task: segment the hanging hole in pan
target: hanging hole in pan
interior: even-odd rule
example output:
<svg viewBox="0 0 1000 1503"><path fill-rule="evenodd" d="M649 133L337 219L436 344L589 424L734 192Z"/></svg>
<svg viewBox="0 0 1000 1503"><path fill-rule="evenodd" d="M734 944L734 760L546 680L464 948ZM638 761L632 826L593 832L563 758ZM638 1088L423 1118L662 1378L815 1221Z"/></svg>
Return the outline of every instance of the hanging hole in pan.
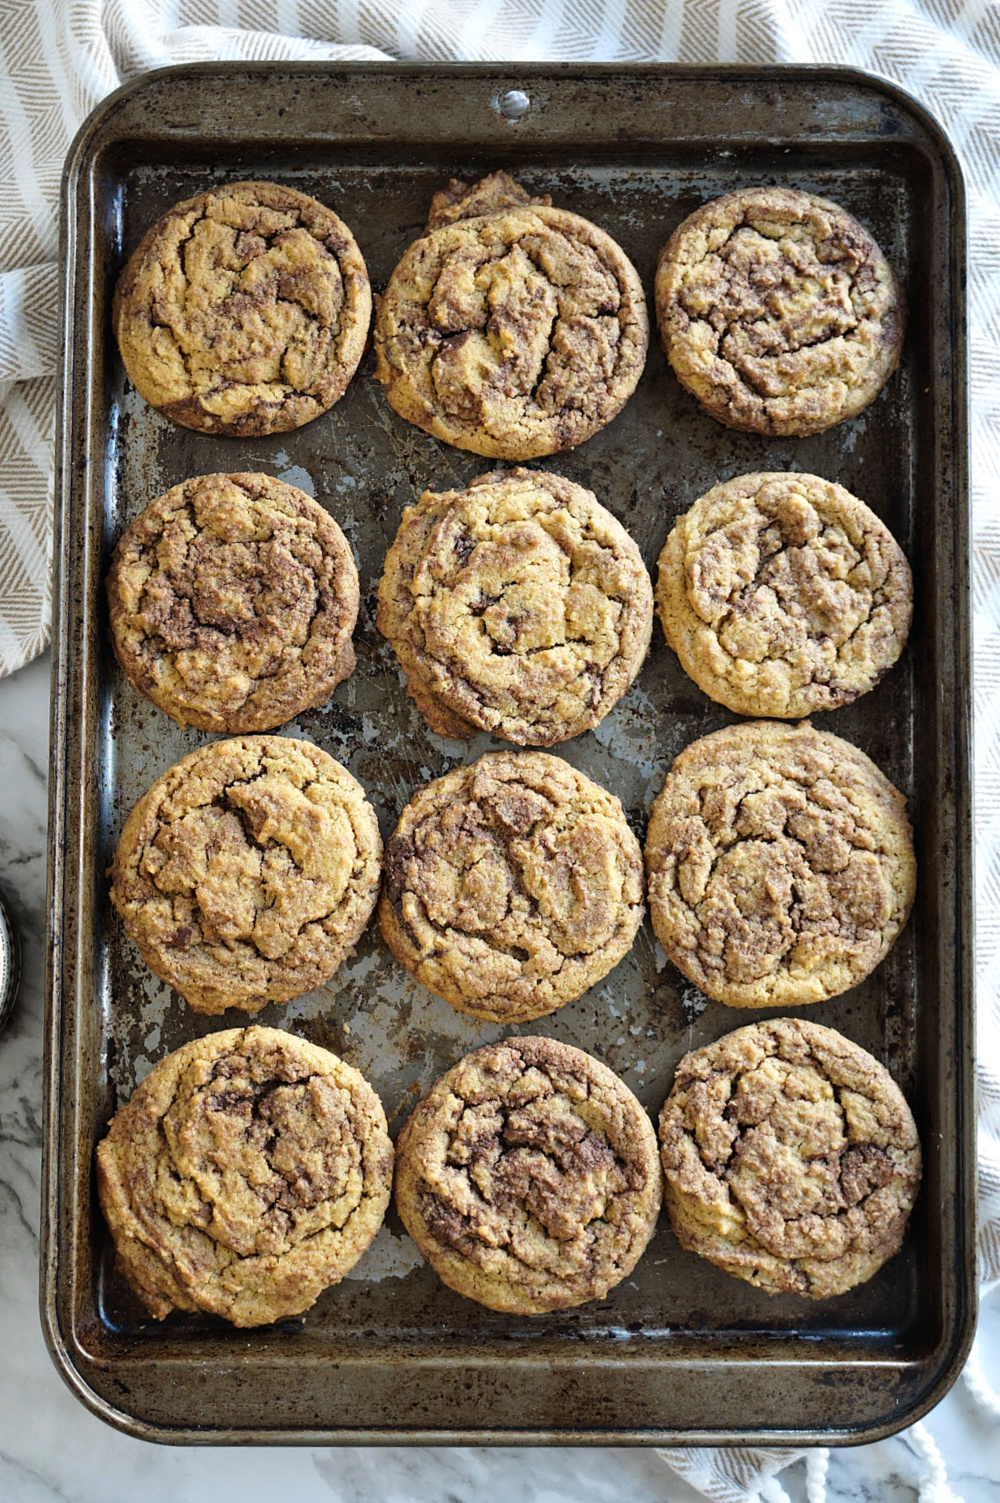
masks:
<svg viewBox="0 0 1000 1503"><path fill-rule="evenodd" d="M523 91L519 89L511 89L502 95L498 104L499 111L504 118L512 122L516 122L523 118L531 107L530 97Z"/></svg>

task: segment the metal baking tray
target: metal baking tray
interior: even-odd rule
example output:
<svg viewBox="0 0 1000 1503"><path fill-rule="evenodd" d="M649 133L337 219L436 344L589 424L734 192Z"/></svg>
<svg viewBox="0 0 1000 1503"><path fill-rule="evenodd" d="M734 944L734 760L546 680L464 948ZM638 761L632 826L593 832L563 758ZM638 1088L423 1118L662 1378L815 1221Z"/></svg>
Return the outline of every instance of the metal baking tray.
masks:
<svg viewBox="0 0 1000 1503"><path fill-rule="evenodd" d="M847 70L526 65L457 66L214 64L155 72L105 100L79 134L65 170L65 376L59 441L57 618L52 716L47 1094L42 1290L44 1324L55 1362L79 1397L106 1420L140 1437L179 1442L851 1443L887 1435L930 1408L958 1373L975 1317L964 199L960 171L946 138L922 108L889 84ZM407 698L392 653L373 627L376 585L403 508L423 490L465 483L491 463L442 444L396 417L373 378L370 351L342 402L295 433L248 441L196 435L157 416L128 386L109 331L114 277L146 228L167 206L222 179L273 177L329 202L355 231L377 291L424 224L431 195L453 175L474 176L497 167L601 225L627 249L650 292L657 253L679 220L703 201L745 183L777 182L836 198L871 227L905 282L912 314L902 368L866 414L811 439L767 439L722 428L681 391L654 341L640 387L619 418L582 447L541 463L592 488L634 535L652 569L673 517L719 479L755 469L804 469L842 482L883 516L914 563L917 613L908 651L872 694L818 721L861 746L909 796L921 872L914 916L890 956L862 986L806 1014L843 1031L887 1063L913 1105L925 1150L925 1182L902 1253L865 1286L827 1303L767 1295L679 1249L664 1218L638 1269L604 1301L534 1320L499 1315L450 1293L419 1260L394 1215L356 1271L304 1317L247 1333L195 1315L153 1323L119 1280L92 1188L93 1148L117 1104L168 1049L246 1017L200 1018L147 971L110 909L104 872L128 809L153 778L206 737L177 727L125 683L107 645L102 575L119 530L156 493L198 472L260 468L312 489L342 525L359 558L362 592L357 671L328 704L289 725L345 762L368 790L386 835L413 788L493 744L483 735L466 746L429 734ZM395 1133L422 1089L463 1053L503 1031L455 1012L400 970L373 927L327 987L258 1016L330 1046L364 1071L382 1095ZM581 999L525 1028L577 1043L615 1068L655 1115L681 1054L761 1015L706 1002L666 961L646 923L629 957ZM633 689L598 729L553 749L619 795L640 834L672 758L694 738L734 719L686 679L657 627L650 656ZM501 102L510 89L528 95L527 112L508 120Z"/></svg>

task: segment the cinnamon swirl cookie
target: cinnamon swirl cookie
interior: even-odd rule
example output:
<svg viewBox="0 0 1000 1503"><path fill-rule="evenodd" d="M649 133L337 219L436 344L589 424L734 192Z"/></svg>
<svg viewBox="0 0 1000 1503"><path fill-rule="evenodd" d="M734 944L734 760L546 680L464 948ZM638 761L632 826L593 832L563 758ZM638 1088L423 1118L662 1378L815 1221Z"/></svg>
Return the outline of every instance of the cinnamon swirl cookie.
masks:
<svg viewBox="0 0 1000 1503"><path fill-rule="evenodd" d="M650 642L653 592L638 547L617 520L583 487L549 473L517 469L479 476L465 490L423 494L416 508L408 508L387 558L379 593L378 627L390 639L409 680L409 690L433 731L464 739L482 729L519 744L548 746L592 728L613 708L638 673Z"/></svg>
<svg viewBox="0 0 1000 1503"><path fill-rule="evenodd" d="M111 868L111 899L147 964L198 1012L217 1015L232 1006L254 1013L271 1001L288 1001L328 980L360 937L376 904L382 847L375 815L359 783L334 759L313 744L282 737L246 736L204 745L163 774L137 803L124 827Z"/></svg>
<svg viewBox="0 0 1000 1503"><path fill-rule="evenodd" d="M375 328L376 373L393 408L403 417L450 444L483 455L517 461L554 453L582 443L614 418L637 386L648 347L648 318L640 278L623 251L603 230L571 212L551 207L549 198L532 198L501 171L470 187L457 181L435 198L426 234L410 247L393 273L378 306Z"/></svg>
<svg viewBox="0 0 1000 1503"><path fill-rule="evenodd" d="M575 1306L604 1296L632 1271L653 1233L661 1199L661 1177L653 1128L640 1103L611 1070L579 1049L546 1037L518 1037L474 1051L441 1077L415 1109L398 1140L394 1199L401 1218L422 1253L450 1288L495 1310L532 1315Z"/></svg>
<svg viewBox="0 0 1000 1503"><path fill-rule="evenodd" d="M810 193L776 186L739 189L703 206L677 228L661 254L655 282L657 319L663 346L679 381L716 419L730 427L774 435L809 435L859 414L874 398L898 365L905 329L905 300L900 283L869 231L839 205Z"/></svg>
<svg viewBox="0 0 1000 1503"><path fill-rule="evenodd" d="M473 1016L504 1023L521 1022L555 1011L606 975L630 949L644 913L642 855L618 799L560 759L541 752L499 752L486 755L470 767L460 767L418 790L403 812L385 853L386 880L378 915L383 934L396 957L428 989Z"/></svg>
<svg viewBox="0 0 1000 1503"><path fill-rule="evenodd" d="M667 642L676 651L684 669L711 698L742 714L794 718L846 704L872 688L903 651L912 613L912 578L907 560L889 530L867 506L842 487L809 474L761 473L741 476L712 488L677 521L659 558L657 605Z"/></svg>
<svg viewBox="0 0 1000 1503"><path fill-rule="evenodd" d="M350 230L333 211L311 197L275 183L250 181L222 185L174 206L146 234L120 276L113 300L112 324L127 373L144 399L178 424L205 432L246 438L293 430L330 408L342 396L364 350L371 314L371 294L365 263Z"/></svg>
<svg viewBox="0 0 1000 1503"><path fill-rule="evenodd" d="M381 1101L359 1072L328 1051L280 1030L251 1027L212 1034L187 1044L158 1062L113 1120L96 1153L100 1203L115 1242L119 1266L151 1314L161 1320L174 1310L208 1312L247 1328L302 1313L352 1268L380 1228L390 1195L393 1154Z"/></svg>
<svg viewBox="0 0 1000 1503"><path fill-rule="evenodd" d="M349 544L328 511L302 491L265 474L213 474L188 480L152 502L124 531L113 556L107 583L112 639L118 661L134 687L178 722L217 732L255 732L281 725L305 709L324 703L356 664L351 640L359 605L358 576Z"/></svg>
<svg viewBox="0 0 1000 1503"><path fill-rule="evenodd" d="M821 1298L839 1294L870 1278L899 1249L921 1179L921 1153L914 1121L906 1101L886 1069L874 1057L832 1029L796 1019L779 1019L742 1028L682 1058L659 1122L666 1204L678 1242L730 1273L772 1293L795 1293Z"/></svg>
<svg viewBox="0 0 1000 1503"><path fill-rule="evenodd" d="M886 955L906 922L915 893L916 867L905 800L869 758L850 743L805 724L792 727L771 721L752 721L723 729L693 743L676 759L652 810L646 845L650 908L655 933L678 968L710 998L738 1007L799 1005L835 996L860 983Z"/></svg>

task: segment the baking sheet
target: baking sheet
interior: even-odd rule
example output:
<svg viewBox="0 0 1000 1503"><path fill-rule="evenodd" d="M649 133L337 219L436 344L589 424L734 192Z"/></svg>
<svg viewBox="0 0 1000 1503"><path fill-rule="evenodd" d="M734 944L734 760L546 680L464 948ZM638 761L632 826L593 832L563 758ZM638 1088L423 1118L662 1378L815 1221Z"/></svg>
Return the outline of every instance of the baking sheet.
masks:
<svg viewBox="0 0 1000 1503"><path fill-rule="evenodd" d="M107 100L76 141L66 176L67 344L59 497L62 531L54 698L48 1096L43 1306L52 1354L86 1403L131 1433L172 1440L458 1440L555 1443L861 1439L892 1431L934 1401L957 1370L974 1318L964 338L964 226L960 176L948 144L919 108L889 86L842 70L211 65L162 71ZM887 959L861 987L801 1014L840 1030L886 1062L912 1104L926 1153L925 1184L903 1252L866 1285L829 1303L765 1295L678 1248L665 1218L634 1274L600 1303L530 1321L490 1312L447 1291L420 1259L394 1214L351 1276L302 1318L248 1334L194 1315L156 1325L119 1279L91 1185L91 1152L109 1117L158 1058L190 1039L247 1017L200 1018L145 968L109 905L103 872L131 806L156 775L208 738L178 726L131 691L108 648L101 580L113 540L149 499L192 474L259 468L310 491L332 511L356 552L362 587L355 673L325 705L283 728L323 745L363 782L386 837L415 787L498 744L486 735L458 744L429 733L408 698L392 652L373 626L378 578L402 511L424 489L460 486L492 465L408 426L388 408L368 353L342 402L302 430L261 440L219 439L177 428L145 405L126 381L107 323L115 275L150 223L173 203L219 181L268 176L328 202L354 230L377 292L425 222L431 195L453 175L472 177L497 167L607 229L635 262L650 298L657 253L679 220L705 200L746 183L775 182L832 196L869 225L907 287L912 318L901 370L859 418L809 439L770 439L723 429L680 390L654 340L638 392L611 426L577 449L537 463L590 487L634 535L651 572L674 517L718 480L755 469L804 469L843 483L885 519L915 566L915 626L904 658L868 697L815 721L861 746L910 798L921 874L913 919ZM256 1016L324 1044L363 1070L382 1096L394 1135L424 1088L465 1051L510 1032L543 1032L586 1048L615 1069L655 1116L683 1052L767 1013L709 1003L666 961L647 920L630 955L597 987L551 1016L511 1031L464 1016L428 993L397 965L374 926L326 987ZM739 718L708 700L683 673L656 625L651 653L632 690L597 729L552 750L619 795L639 836L673 757L694 738ZM528 114L511 123L497 107L509 87L529 94Z"/></svg>

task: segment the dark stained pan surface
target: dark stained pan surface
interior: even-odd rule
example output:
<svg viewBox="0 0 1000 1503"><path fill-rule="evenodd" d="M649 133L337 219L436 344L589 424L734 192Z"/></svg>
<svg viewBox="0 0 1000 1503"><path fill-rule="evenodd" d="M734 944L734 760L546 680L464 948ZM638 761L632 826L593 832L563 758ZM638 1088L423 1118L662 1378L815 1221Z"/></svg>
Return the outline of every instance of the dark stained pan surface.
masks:
<svg viewBox="0 0 1000 1503"><path fill-rule="evenodd" d="M52 1352L69 1384L104 1418L142 1437L174 1441L571 1443L854 1442L891 1433L934 1403L957 1373L974 1324L971 900L963 191L952 149L921 108L885 83L840 69L693 69L555 66L419 68L394 65L205 65L155 73L104 102L79 135L65 173L66 369L57 507L61 524L53 711L49 1031L43 1313ZM905 656L870 696L815 721L861 746L909 797L921 872L914 917L890 956L861 987L801 1014L842 1031L886 1062L912 1104L925 1149L925 1182L902 1253L865 1286L830 1302L768 1296L678 1249L665 1217L633 1276L601 1303L534 1321L495 1314L449 1292L415 1254L394 1214L362 1265L303 1318L248 1333L196 1316L151 1322L118 1278L92 1187L92 1150L113 1111L159 1057L195 1037L246 1017L200 1018L147 971L110 908L104 871L129 808L153 778L207 737L179 727L130 690L108 648L102 574L119 531L153 496L194 473L261 468L310 489L336 517L357 553L362 591L357 671L328 704L286 727L324 746L364 783L386 836L416 786L495 744L483 734L466 747L429 734L406 695L392 652L373 627L377 582L403 508L425 489L461 485L492 464L442 444L396 417L373 378L370 350L342 402L300 431L264 440L217 439L175 427L144 404L126 381L108 327L113 280L144 231L165 208L215 182L261 175L328 202L354 230L377 292L424 223L431 195L450 178L499 168L609 230L636 263L651 302L656 254L679 221L702 202L738 186L768 181L832 196L869 226L906 284L912 317L901 369L867 413L812 439L772 439L726 430L681 391L654 339L639 390L616 421L580 448L539 463L591 488L635 536L652 571L673 517L718 480L755 469L804 469L841 482L883 516L914 564L915 624ZM363 1070L383 1097L394 1135L422 1090L464 1052L505 1032L460 1014L416 985L391 957L374 924L329 986L257 1017L325 1044ZM630 956L584 997L526 1028L579 1044L613 1067L656 1115L681 1054L762 1015L708 1002L667 963L646 922ZM690 740L738 718L707 699L684 675L656 625L651 653L634 687L597 730L552 749L620 796L639 834L672 759ZM498 102L515 87L531 99L522 119L506 120Z"/></svg>

